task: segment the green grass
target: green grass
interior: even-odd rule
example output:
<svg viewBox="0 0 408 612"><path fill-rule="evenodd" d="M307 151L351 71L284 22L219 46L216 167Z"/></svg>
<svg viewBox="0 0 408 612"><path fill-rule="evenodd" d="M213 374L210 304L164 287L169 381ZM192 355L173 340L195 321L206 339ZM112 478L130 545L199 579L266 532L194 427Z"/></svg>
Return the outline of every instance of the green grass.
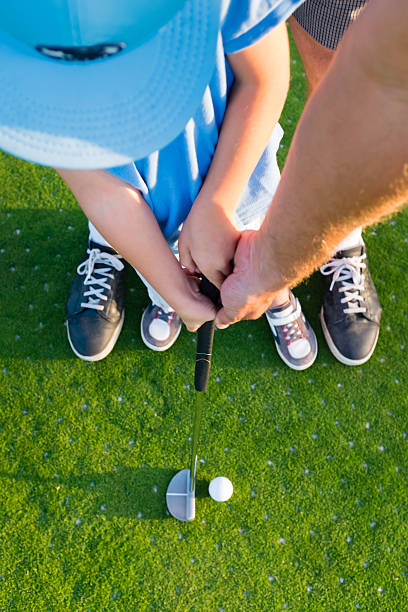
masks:
<svg viewBox="0 0 408 612"><path fill-rule="evenodd" d="M319 355L313 367L304 372L291 371L278 359L265 319L242 323L215 335L213 366L199 451L200 462L196 521L191 524L178 523L166 514L165 491L170 477L188 464L193 394L194 337L183 330L178 343L164 355L147 351L139 336L140 315L146 303L146 293L133 272L128 275L126 324L114 351L104 362L88 364L75 358L69 349L64 326L64 301L87 237L86 220L55 172L2 155L0 159L0 264L2 289L0 328L0 609L10 612L138 610L176 611L301 610L331 611L366 610L402 611L408 608L407 438L408 264L408 216L407 211L366 233L371 269L384 309L380 338L372 360L360 368L349 368L335 361L324 342L319 325L320 280L316 274L296 291L319 338ZM291 90L282 121L286 134L280 153L282 163L306 95L301 63L295 54ZM226 504L215 504L206 493L209 479L222 473L234 483L234 495Z"/></svg>

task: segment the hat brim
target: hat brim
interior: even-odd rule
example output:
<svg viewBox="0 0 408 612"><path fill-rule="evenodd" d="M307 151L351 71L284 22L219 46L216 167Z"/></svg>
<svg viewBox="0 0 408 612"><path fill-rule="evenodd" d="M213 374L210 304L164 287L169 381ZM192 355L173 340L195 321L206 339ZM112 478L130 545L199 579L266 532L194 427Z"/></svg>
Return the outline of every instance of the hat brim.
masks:
<svg viewBox="0 0 408 612"><path fill-rule="evenodd" d="M109 59L79 64L70 64L47 58L23 45L10 45L0 36L0 147L12 154L27 160L49 166L74 169L96 169L121 165L141 158L165 146L181 132L199 105L215 66L215 54L220 21L220 3L216 0L188 0L180 12L151 39L142 46Z"/></svg>

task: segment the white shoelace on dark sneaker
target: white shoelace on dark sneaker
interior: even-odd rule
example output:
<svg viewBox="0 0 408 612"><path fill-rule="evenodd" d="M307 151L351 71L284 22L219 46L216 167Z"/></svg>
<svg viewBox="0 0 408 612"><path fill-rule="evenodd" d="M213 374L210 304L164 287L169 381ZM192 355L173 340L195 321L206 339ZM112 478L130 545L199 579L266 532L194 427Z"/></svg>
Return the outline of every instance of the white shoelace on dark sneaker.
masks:
<svg viewBox="0 0 408 612"><path fill-rule="evenodd" d="M320 268L321 273L326 276L333 274L332 281L330 285L330 291L332 291L335 283L339 282L343 284L337 291L344 293L344 297L341 299L341 303L347 305L343 309L344 313L349 314L365 313L367 309L362 304L364 297L361 293L364 289L364 282L365 278L364 271L366 267L364 260L367 254L363 253L362 255L338 259L334 258Z"/></svg>
<svg viewBox="0 0 408 612"><path fill-rule="evenodd" d="M124 268L124 264L118 259L122 256L110 254L96 249L88 250L89 258L79 265L76 272L81 275L86 275L84 282L85 285L90 287L89 291L84 292L83 296L88 298L88 302L82 302L80 307L98 310L103 310L104 306L100 302L101 300L105 301L109 298L103 294L104 289L110 290L111 286L108 282L108 278L113 279L112 268L120 271ZM98 269L94 269L96 264L106 264L107 267L98 267ZM95 278L94 274L100 275L100 278Z"/></svg>

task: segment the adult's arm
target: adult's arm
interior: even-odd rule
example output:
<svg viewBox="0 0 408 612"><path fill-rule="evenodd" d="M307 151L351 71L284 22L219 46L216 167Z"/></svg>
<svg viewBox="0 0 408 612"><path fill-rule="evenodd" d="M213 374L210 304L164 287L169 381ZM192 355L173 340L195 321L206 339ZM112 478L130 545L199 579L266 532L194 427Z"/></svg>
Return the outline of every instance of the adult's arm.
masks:
<svg viewBox="0 0 408 612"><path fill-rule="evenodd" d="M337 244L357 225L366 226L398 210L408 199L408 2L404 0L371 0L357 22L346 33L326 76L308 103L299 123L292 143L279 187L260 231L256 233L244 233L235 252L233 273L225 280L221 288L223 308L218 312L217 323L219 328L244 318L257 319L268 307L276 291L297 284L331 256Z"/></svg>

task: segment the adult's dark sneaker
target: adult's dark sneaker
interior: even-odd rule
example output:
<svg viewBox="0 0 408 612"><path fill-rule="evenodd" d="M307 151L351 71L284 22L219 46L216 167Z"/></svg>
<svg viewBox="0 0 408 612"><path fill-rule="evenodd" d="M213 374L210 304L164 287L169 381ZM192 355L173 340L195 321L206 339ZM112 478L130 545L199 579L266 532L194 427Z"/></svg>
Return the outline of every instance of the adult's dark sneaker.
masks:
<svg viewBox="0 0 408 612"><path fill-rule="evenodd" d="M289 301L281 306L276 308L269 308L265 314L273 334L276 347L278 353L284 362L291 368L297 370L303 370L311 366L315 360L317 355L317 341L313 330L303 314L299 300L290 292Z"/></svg>
<svg viewBox="0 0 408 612"><path fill-rule="evenodd" d="M381 314L381 307L376 290L366 263L366 254L364 245L337 252L329 262L321 267L321 272L324 277L323 302L320 315L323 332L328 345L334 356L342 363L348 365L360 365L367 361L371 356L375 348L379 333Z"/></svg>
<svg viewBox="0 0 408 612"><path fill-rule="evenodd" d="M142 316L141 323L141 334L143 342L151 349L157 351L164 351L171 347L177 339L180 333L182 326L182 319L173 311L166 312L159 307L151 303L145 310Z"/></svg>
<svg viewBox="0 0 408 612"><path fill-rule="evenodd" d="M89 361L97 361L106 357L112 350L119 336L123 324L125 311L124 304L124 289L125 261L112 249L90 241L86 253L85 260L78 266L76 275L71 286L66 306L68 339L73 352L80 358Z"/></svg>

